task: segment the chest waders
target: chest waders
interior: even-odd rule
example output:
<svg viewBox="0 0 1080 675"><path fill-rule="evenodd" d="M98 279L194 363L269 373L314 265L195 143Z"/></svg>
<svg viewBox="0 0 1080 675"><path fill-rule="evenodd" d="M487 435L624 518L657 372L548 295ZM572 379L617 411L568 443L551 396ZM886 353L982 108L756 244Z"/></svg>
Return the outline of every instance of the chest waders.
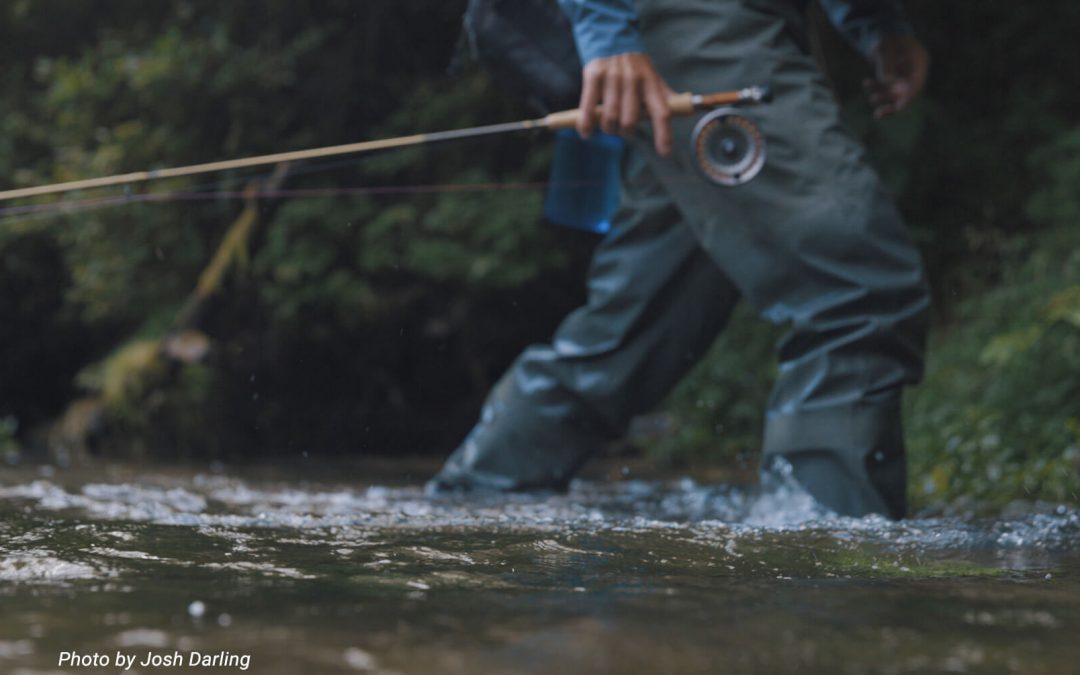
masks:
<svg viewBox="0 0 1080 675"><path fill-rule="evenodd" d="M795 4L778 0L637 0L641 35L661 74L676 91L717 90L756 81L773 87L774 103L747 111L768 143L768 159L754 179L737 186L717 185L699 172L689 143L695 120L674 120L675 152L668 159L656 156L644 131L623 159L621 205L590 266L588 302L565 319L549 343L528 348L492 390L476 426L431 483L434 489L525 489L563 486L598 447L623 435L631 418L655 406L707 350L742 297L766 319L791 326L778 348L779 375L768 405L763 442L763 468L782 457L791 463L795 476L821 503L844 515L879 513L896 518L905 513L906 470L900 418L901 388L921 378L925 310L930 302L918 253L859 143L841 126L837 104L805 49L804 28Z"/></svg>

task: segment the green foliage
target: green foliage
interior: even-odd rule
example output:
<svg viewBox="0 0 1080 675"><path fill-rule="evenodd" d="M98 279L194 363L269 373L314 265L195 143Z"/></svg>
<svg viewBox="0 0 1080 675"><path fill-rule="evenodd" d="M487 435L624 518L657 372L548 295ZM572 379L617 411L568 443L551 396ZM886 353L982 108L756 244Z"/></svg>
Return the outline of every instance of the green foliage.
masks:
<svg viewBox="0 0 1080 675"><path fill-rule="evenodd" d="M1000 287L961 303L953 330L937 337L932 346L927 382L914 392L909 410L910 433L917 500L924 503L950 501L962 495L997 503L1019 498L1076 501L1080 498L1080 475L1076 472L1080 455L1080 369L1080 325L1074 314L1080 307L1080 250L1073 241L1071 249L1059 249L1061 242L1049 237Z"/></svg>
<svg viewBox="0 0 1080 675"><path fill-rule="evenodd" d="M767 398L776 374L774 352L781 330L755 316L745 304L736 310L727 329L709 352L668 398L664 407L668 420L668 430L649 444L650 451L666 464L685 464L700 461L741 461L757 454Z"/></svg>
<svg viewBox="0 0 1080 675"><path fill-rule="evenodd" d="M325 322L322 328L333 333L384 320L411 298L418 298L430 286L455 287L462 292L513 290L567 264L569 259L540 218L542 193L528 184L543 177L547 152L528 139L507 139L498 145L485 143L418 149L363 158L354 169L374 194L320 200L293 199L279 207L254 257L253 280L264 308L284 330ZM421 82L396 113L374 135L387 136L414 131L474 125L516 113L485 90L485 80L476 73L465 75L454 90L435 97L429 82ZM503 147L519 147L521 161L501 168ZM381 185L392 186L388 194L378 194Z"/></svg>
<svg viewBox="0 0 1080 675"><path fill-rule="evenodd" d="M1052 226L1074 229L1080 221L1080 199L1077 194L1077 188L1080 184L1080 127L1076 127L1060 135L1056 140L1033 154L1029 163L1029 171L1043 179L1043 183L1028 204L1027 212L1032 220Z"/></svg>
<svg viewBox="0 0 1080 675"><path fill-rule="evenodd" d="M20 434L60 410L74 394L74 374L97 360L82 381L109 394L119 445L153 454L214 454L333 449L447 447L460 438L487 387L524 343L546 337L557 318L580 300L580 267L590 243L542 226L539 215L550 145L533 136L438 145L294 167L284 188L311 191L285 200L263 200L247 266L234 271L199 325L215 342L207 363L168 366L148 379L130 379L142 342L162 336L241 206L234 194L260 175L244 172L137 188L188 193L168 203L112 203L42 215L0 215L0 326L0 366L0 419L18 419ZM936 62L927 98L912 110L883 124L871 120L859 84L866 71L835 41L827 50L847 116L900 201L925 256L937 299L927 382L908 399L913 484L919 504L946 502L966 493L996 503L1018 497L1077 500L1075 467L1080 431L1080 280L1077 276L1080 167L1080 54L1062 49L1048 68L1046 45L1070 44L1080 21L1080 5L1060 4L1050 22L1036 5L910 0L912 15ZM265 0L77 3L60 0L0 2L0 185L6 187L510 120L528 113L502 98L474 71L446 78L464 3ZM722 339L664 405L667 433L650 441L650 452L672 463L752 454L771 382L776 329L740 310ZM123 196L104 190L73 195L76 200ZM3 423L0 448L9 447L16 430ZM216 190L234 192L209 199L197 193Z"/></svg>
<svg viewBox="0 0 1080 675"><path fill-rule="evenodd" d="M909 408L916 500L923 503L947 502L964 495L998 504L1015 498L1080 501L1080 353L1080 238L1075 231L1080 219L1080 196L1075 189L1080 172L1075 152L1079 134L1069 130L1032 156L1037 173L1045 179L1041 188L1030 197L1027 210L1034 222L1052 229L1015 247L1021 252L1004 267L1001 283L958 304L953 322L934 339L927 382L917 391Z"/></svg>
<svg viewBox="0 0 1080 675"><path fill-rule="evenodd" d="M374 291L365 278L349 266L347 252L353 247L353 221L342 221L343 203L331 200L310 202L299 200L283 205L267 228L265 241L255 254L252 271L259 280L258 287L261 301L272 311L276 320L283 322L302 321L306 313L328 313L333 320L355 325L377 301ZM362 203L350 210L362 217L366 210Z"/></svg>
<svg viewBox="0 0 1080 675"><path fill-rule="evenodd" d="M445 423L435 414L425 426L414 421L430 392L443 392L442 411L458 414L477 399L523 338L550 329L551 317L569 308L573 294L525 319L498 316L511 293L525 301L573 258L540 220L541 190L527 186L544 178L548 151L531 136L404 151L294 167L286 189L311 189L311 195L264 203L250 249L251 266L237 270L204 315L205 329L218 343L203 386L184 385L189 368L136 382L125 376L138 344L104 357L121 336L154 339L163 334L241 207L230 195L188 200L212 190L240 191L256 176L248 172L156 183L133 191L183 192L182 199L127 204L114 190L74 194L71 199L110 198L98 207L28 216L0 216L0 288L24 288L33 277L35 294L0 298L0 314L28 330L0 336L9 353L35 355L34 363L0 362L0 376L41 372L40 337L56 324L89 337L74 361L62 360L51 401L28 402L23 387L0 393L0 412L11 410L37 418L58 412L76 372L92 356L103 360L79 381L110 394L110 408L128 440L171 452L182 446L200 446L199 437L228 438L254 448L294 437L348 447L376 427L384 439ZM476 72L445 77L457 37L463 3L356 3L349 0L327 0L308 6L282 0L152 3L118 0L105 12L57 0L0 6L0 54L9 70L0 85L0 184L15 186L494 122L524 116L523 111L500 98ZM424 364L449 349L457 360L408 382L403 364ZM28 272L24 250L43 241L51 247L47 266ZM493 330L486 349L458 342L474 322ZM435 434L459 433L460 421ZM315 439L311 429L326 429L329 438Z"/></svg>
<svg viewBox="0 0 1080 675"><path fill-rule="evenodd" d="M11 464L15 463L19 457L20 447L16 437L18 426L17 420L12 416L7 416L0 419L0 461Z"/></svg>

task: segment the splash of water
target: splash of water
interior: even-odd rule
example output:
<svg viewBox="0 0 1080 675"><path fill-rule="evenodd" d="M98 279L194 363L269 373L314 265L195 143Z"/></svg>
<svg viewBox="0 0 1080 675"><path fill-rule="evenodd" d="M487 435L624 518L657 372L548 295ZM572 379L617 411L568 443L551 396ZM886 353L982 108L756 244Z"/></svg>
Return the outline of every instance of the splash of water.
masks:
<svg viewBox="0 0 1080 675"><path fill-rule="evenodd" d="M671 482L633 480L614 483L575 481L565 494L522 494L461 498L428 498L419 487L318 490L286 484L254 484L232 477L198 474L182 485L91 483L70 491L46 479L0 488L0 501L21 502L41 511L80 512L97 519L206 528L266 528L312 530L339 527L360 527L382 529L508 528L531 531L631 531L677 529L751 536L772 532L821 531L837 538L937 548L975 548L1076 550L1080 543L1080 511L1061 507L1050 513L1037 513L997 520L965 520L958 518L936 518L890 522L880 517L846 518L830 513L785 475L758 489L723 485L701 485L688 478Z"/></svg>

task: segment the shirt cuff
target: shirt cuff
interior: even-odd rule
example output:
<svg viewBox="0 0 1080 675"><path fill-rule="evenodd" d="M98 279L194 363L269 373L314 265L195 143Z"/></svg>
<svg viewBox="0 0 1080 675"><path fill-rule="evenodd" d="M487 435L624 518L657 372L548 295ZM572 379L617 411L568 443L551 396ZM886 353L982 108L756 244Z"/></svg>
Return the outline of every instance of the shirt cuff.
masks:
<svg viewBox="0 0 1080 675"><path fill-rule="evenodd" d="M905 17L891 17L887 19L874 20L848 26L848 37L854 47L863 55L869 57L873 50L886 35L896 35L913 34L914 30L910 22Z"/></svg>
<svg viewBox="0 0 1080 675"><path fill-rule="evenodd" d="M910 34L914 32L899 0L819 0L822 6L833 24L851 45L863 55L869 57L872 51L885 35Z"/></svg>
<svg viewBox="0 0 1080 675"><path fill-rule="evenodd" d="M586 64L593 60L625 53L645 52L636 24L637 20L631 5L623 7L620 2L580 0L563 0L562 5L572 22L575 40L582 63Z"/></svg>

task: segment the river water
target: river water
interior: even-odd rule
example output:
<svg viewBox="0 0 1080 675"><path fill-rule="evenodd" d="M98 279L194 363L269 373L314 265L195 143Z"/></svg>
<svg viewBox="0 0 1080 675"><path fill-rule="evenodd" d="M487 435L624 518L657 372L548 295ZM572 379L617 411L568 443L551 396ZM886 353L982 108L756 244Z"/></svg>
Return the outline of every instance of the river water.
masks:
<svg viewBox="0 0 1080 675"><path fill-rule="evenodd" d="M115 656L136 657L132 672L182 672L192 659L209 659L198 672L316 673L605 673L762 672L881 673L969 672L1080 673L1080 510L1041 504L992 518L940 517L890 523L878 518L834 518L789 484L752 488L699 483L689 479L580 480L566 494L477 499L426 498L417 480L403 484L347 468L311 477L297 471L169 469L110 466L67 472L30 468L0 472L0 673L121 672ZM184 667L156 666L177 655Z"/></svg>

